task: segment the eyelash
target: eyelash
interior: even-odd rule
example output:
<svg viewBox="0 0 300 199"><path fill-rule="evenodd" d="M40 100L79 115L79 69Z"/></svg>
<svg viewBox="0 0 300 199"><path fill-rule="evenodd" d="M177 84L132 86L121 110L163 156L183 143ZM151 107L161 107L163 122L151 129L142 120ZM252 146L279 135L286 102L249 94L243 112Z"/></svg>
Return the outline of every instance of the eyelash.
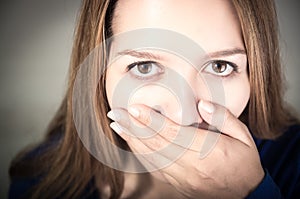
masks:
<svg viewBox="0 0 300 199"><path fill-rule="evenodd" d="M201 69L200 72L205 72L204 70L210 65L208 64L219 63L229 65L231 68L232 66L232 72L231 72L227 75L219 75L215 73L216 74L214 74L207 72L206 73L217 76L217 77L222 78L227 78L234 75L234 74L239 73L239 69L238 65L235 64L235 63L223 60L212 60L207 62L206 62Z"/></svg>
<svg viewBox="0 0 300 199"><path fill-rule="evenodd" d="M231 62L223 60L212 60L210 61L205 63L201 69L200 72L202 72L202 71L208 74L210 74L218 77L219 78L228 78L236 73L238 73L238 69L239 67L235 64ZM164 67L162 66L158 63L154 61L150 61L150 60L148 61L140 61L134 62L130 64L126 67L126 72L128 72L132 71L135 67L148 64L152 64L158 67L160 71L157 76L156 74L148 76L140 76L132 73L129 73L137 79L142 80L148 80L154 78L152 77L157 77L164 72ZM207 72L203 71L210 65L208 64L219 63L229 65L231 68L232 66L232 73L231 71L228 75L224 75L212 74L211 72Z"/></svg>
<svg viewBox="0 0 300 199"><path fill-rule="evenodd" d="M158 67L160 71L159 71L158 75L162 74L164 71L164 67L162 66L158 63L154 61L150 61L151 60L147 61L138 61L131 64L127 66L126 72L129 72L134 68L140 65L152 64ZM131 74L131 75L140 80L148 80L153 78L153 76L156 76L157 78L157 75L151 75L147 77L144 76L144 77L133 74L133 72L129 74Z"/></svg>

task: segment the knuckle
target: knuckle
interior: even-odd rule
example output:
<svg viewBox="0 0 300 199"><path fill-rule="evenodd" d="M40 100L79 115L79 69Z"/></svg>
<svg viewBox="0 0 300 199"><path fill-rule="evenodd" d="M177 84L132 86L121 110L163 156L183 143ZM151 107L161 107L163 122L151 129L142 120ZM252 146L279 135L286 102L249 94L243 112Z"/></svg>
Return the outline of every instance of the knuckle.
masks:
<svg viewBox="0 0 300 199"><path fill-rule="evenodd" d="M241 126L240 124L241 128L241 130L247 132L249 131L247 126L245 126L247 125L241 122Z"/></svg>
<svg viewBox="0 0 300 199"><path fill-rule="evenodd" d="M179 126L171 122L166 122L163 127L162 127L160 131L158 131L158 135L161 136L161 139L166 140L164 141L170 144L175 143L178 141L179 137L178 138L179 130Z"/></svg>
<svg viewBox="0 0 300 199"><path fill-rule="evenodd" d="M228 150L228 144L225 142L220 142L218 146L217 148L216 146L216 149L217 155L221 163L224 163L225 161L231 159L229 158L230 156L230 152Z"/></svg>
<svg viewBox="0 0 300 199"><path fill-rule="evenodd" d="M154 149L157 150L163 147L163 144L162 139L161 139L157 136L155 136L155 137L149 140L149 144L152 146L150 147Z"/></svg>
<svg viewBox="0 0 300 199"><path fill-rule="evenodd" d="M174 138L172 137L174 137L178 134L179 130L179 129L178 125L175 124L171 122L166 122L165 125L162 130L164 134L168 137Z"/></svg>
<svg viewBox="0 0 300 199"><path fill-rule="evenodd" d="M150 116L149 111L147 111L143 112L142 114L140 114L138 118L142 123L146 125L150 125L152 122L152 120Z"/></svg>

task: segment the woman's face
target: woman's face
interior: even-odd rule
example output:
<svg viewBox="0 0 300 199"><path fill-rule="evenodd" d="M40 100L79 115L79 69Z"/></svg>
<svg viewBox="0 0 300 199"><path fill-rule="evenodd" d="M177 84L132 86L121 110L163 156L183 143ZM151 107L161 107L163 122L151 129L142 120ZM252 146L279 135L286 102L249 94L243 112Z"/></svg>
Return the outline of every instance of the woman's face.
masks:
<svg viewBox="0 0 300 199"><path fill-rule="evenodd" d="M197 104L201 99L208 100L225 106L237 117L242 113L249 99L250 89L247 72L247 60L238 17L230 0L189 0L185 1L179 0L118 0L112 22L113 35L143 28L151 28L156 30L165 29L184 35L193 41L203 49L203 53L199 53L199 60L196 67L191 65L188 61L181 56L164 50L152 49L127 49L108 67L106 77L106 91L110 107L119 106L125 107L131 104L144 104L152 107L179 124L189 125L193 123L201 123L202 120L197 110ZM134 36L131 42L135 42ZM187 114L183 115L185 109Z"/></svg>

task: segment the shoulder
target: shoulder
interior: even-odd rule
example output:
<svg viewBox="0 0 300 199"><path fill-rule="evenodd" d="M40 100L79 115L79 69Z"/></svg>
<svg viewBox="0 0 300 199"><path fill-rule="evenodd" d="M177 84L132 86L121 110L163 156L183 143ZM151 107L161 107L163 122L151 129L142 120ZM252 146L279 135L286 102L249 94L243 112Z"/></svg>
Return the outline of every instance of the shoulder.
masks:
<svg viewBox="0 0 300 199"><path fill-rule="evenodd" d="M33 173L31 172L27 172L33 169L35 170L35 166L39 167L38 163L41 161L42 157L46 156L48 153L56 149L62 139L62 134L60 133L50 137L44 141L36 145L27 147L27 148L22 151L15 157L11 163L9 171L11 177L24 177Z"/></svg>
<svg viewBox="0 0 300 199"><path fill-rule="evenodd" d="M290 161L292 160L297 161L293 163L298 163L300 160L300 125L293 125L288 128L285 133L284 132L281 136L274 140L259 139L255 139L256 144L261 158L263 163L267 166L271 166L275 168L275 165L279 165ZM297 164L293 165L296 166Z"/></svg>
<svg viewBox="0 0 300 199"><path fill-rule="evenodd" d="M296 124L298 125L293 125L288 128L282 135L273 141L275 143L283 144L284 143L289 143L289 145L294 145L298 143L299 143L300 137L300 124Z"/></svg>
<svg viewBox="0 0 300 199"><path fill-rule="evenodd" d="M294 196L299 194L297 190L298 190L300 182L299 183L300 175L300 125L293 125L288 128L281 136L274 140L255 139L256 144L258 149L263 167L267 170L274 181L278 186L285 197L289 198L293 198Z"/></svg>
<svg viewBox="0 0 300 199"><path fill-rule="evenodd" d="M61 140L62 134L60 133L33 147L26 149L17 155L11 163L9 170L10 179L9 198L27 198L26 195L31 189L41 181L44 171L46 173L45 160L50 152L56 149L59 144Z"/></svg>
<svg viewBox="0 0 300 199"><path fill-rule="evenodd" d="M269 152L272 152L273 156L271 157L276 156L277 158L282 157L280 158L287 157L295 156L299 157L300 153L299 154L300 144L300 125L298 124L296 125L290 126L281 136L274 140L260 139L255 139L256 144L260 154L263 158L266 154L270 155Z"/></svg>
<svg viewBox="0 0 300 199"><path fill-rule="evenodd" d="M10 176L9 199L20 199L31 198L32 192L36 190L36 186L40 184L44 178L48 174L53 161L57 154L60 144L63 139L63 131L54 133L43 142L29 150L27 150L16 157L11 164L9 172ZM84 198L89 199L100 198L99 195L98 190L95 189L95 183L93 177L88 183L79 198Z"/></svg>

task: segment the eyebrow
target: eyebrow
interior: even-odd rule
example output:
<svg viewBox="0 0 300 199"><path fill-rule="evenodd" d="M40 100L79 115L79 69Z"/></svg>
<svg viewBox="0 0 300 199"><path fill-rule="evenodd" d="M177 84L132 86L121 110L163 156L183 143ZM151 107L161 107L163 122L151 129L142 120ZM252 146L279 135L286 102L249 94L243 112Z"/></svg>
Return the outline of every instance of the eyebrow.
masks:
<svg viewBox="0 0 300 199"><path fill-rule="evenodd" d="M233 56L231 55L241 54L246 55L246 51L244 49L240 48L231 48L233 49L229 49L213 52L211 52L207 54L207 57L211 58L222 57Z"/></svg>
<svg viewBox="0 0 300 199"><path fill-rule="evenodd" d="M162 60L163 58L157 54L156 54L149 52L144 51L128 50L129 49L122 51L117 54L120 55L127 55L138 58L144 58L149 59Z"/></svg>
<svg viewBox="0 0 300 199"><path fill-rule="evenodd" d="M143 58L150 59L161 60L163 59L160 55L145 51L139 51L128 49L117 53L119 54L117 55L127 55L138 58ZM207 53L208 54L204 57L210 58L225 57L234 55L238 54L242 54L246 55L246 51L244 49L240 48L231 48L233 49L229 49L218 51Z"/></svg>

